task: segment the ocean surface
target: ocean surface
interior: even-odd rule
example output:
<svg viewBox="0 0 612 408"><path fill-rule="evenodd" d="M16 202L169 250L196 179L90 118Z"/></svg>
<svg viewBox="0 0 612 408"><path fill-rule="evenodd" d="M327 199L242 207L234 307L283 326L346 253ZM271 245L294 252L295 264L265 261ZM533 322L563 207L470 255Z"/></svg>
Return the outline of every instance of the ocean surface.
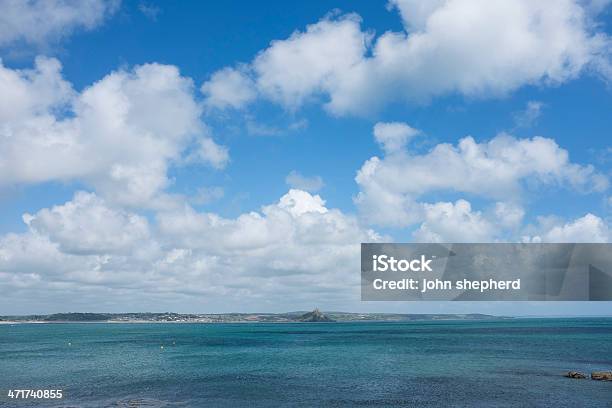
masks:
<svg viewBox="0 0 612 408"><path fill-rule="evenodd" d="M258 407L375 406L526 407L533 406L570 407L612 407L612 382L567 379L561 375L568 370L586 371L612 369L612 319L519 319L488 321L445 321L394 323L206 324L30 324L0 325L0 406L21 407ZM62 389L63 400L12 400L6 397L9 389Z"/></svg>

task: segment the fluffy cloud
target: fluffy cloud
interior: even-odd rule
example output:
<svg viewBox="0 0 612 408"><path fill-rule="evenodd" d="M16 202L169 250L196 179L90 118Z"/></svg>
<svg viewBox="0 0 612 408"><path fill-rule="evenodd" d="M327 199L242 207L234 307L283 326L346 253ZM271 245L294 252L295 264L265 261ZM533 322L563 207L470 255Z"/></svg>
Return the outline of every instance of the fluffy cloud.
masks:
<svg viewBox="0 0 612 408"><path fill-rule="evenodd" d="M386 123L380 122L375 124L373 131L376 140L387 154L402 150L410 139L420 133L419 131L401 122L394 122Z"/></svg>
<svg viewBox="0 0 612 408"><path fill-rule="evenodd" d="M524 209L519 205L515 203L501 202L496 202L494 209L494 214L498 224L504 227L511 228L520 226L521 223L525 214Z"/></svg>
<svg viewBox="0 0 612 408"><path fill-rule="evenodd" d="M523 226L522 221L525 213L523 209L515 204L499 202L489 211L483 212L473 210L471 205L468 201L461 199L454 202L439 202L432 204L420 203L421 223L412 233L413 239L417 242L453 243L458 242L499 242L568 243L580 242L589 243L603 243L612 241L612 235L608 223L603 219L593 214L589 213L575 220L563 221L553 216L546 216L538 217L538 226Z"/></svg>
<svg viewBox="0 0 612 408"><path fill-rule="evenodd" d="M342 86L330 94L329 108L336 113L362 113L373 106L392 100L424 101L441 94L456 93L478 97L503 95L525 85L560 83L576 77L587 67L596 67L609 59L609 38L601 33L596 33L579 2L567 0L556 3L552 8L550 4L526 0L510 1L455 0L433 2L423 5L420 1L393 1L404 17L405 33L387 32L377 39L372 51L373 57L364 59Z"/></svg>
<svg viewBox="0 0 612 408"><path fill-rule="evenodd" d="M206 162L216 169L222 169L229 163L229 151L227 147L218 145L211 138L203 138L197 142L196 148L191 153L187 159L188 162L196 162L201 161Z"/></svg>
<svg viewBox="0 0 612 408"><path fill-rule="evenodd" d="M355 176L361 192L354 198L361 215L370 224L392 227L408 227L416 225L411 237L417 242L474 242L515 241L522 235L522 241L545 242L606 242L611 238L605 220L591 214L565 224L554 217L540 217L538 227L523 226L525 211L522 205L525 191L546 186L565 187L581 193L608 191L608 178L589 165L581 165L571 162L567 151L558 146L554 140L541 137L520 139L502 133L490 140L478 143L471 137L461 138L456 145L444 143L435 146L427 152L419 154L406 147L408 139L417 132L408 125L399 123L378 124L374 128L374 135L385 154L382 158L375 156L366 161ZM474 209L469 201L461 198L455 202L425 202L426 197L442 193L465 194L484 200L482 211Z"/></svg>
<svg viewBox="0 0 612 408"><path fill-rule="evenodd" d="M61 252L69 254L104 254L129 253L144 240L149 239L149 228L147 220L139 215L128 213L122 210L110 208L96 194L80 192L75 195L73 200L64 204L41 210L34 215L25 214L23 218L32 231L44 236L48 236L51 241L57 243Z"/></svg>
<svg viewBox="0 0 612 408"><path fill-rule="evenodd" d="M309 25L304 33L295 31L288 39L281 41L273 41L269 48L259 54L253 62L253 69L256 75L258 89L266 96L291 108L295 108L315 93L328 91L336 86L340 77L361 61L366 48L367 36L361 32L359 25L360 19L354 15L348 15L336 20L326 18L315 24Z"/></svg>
<svg viewBox="0 0 612 408"><path fill-rule="evenodd" d="M264 97L281 104L290 110L294 110L318 94L326 94L337 88L344 77L349 75L354 66L362 63L371 35L361 31L359 17L353 14L337 17L328 16L315 24L307 25L305 32L295 31L288 39L272 42L269 47L258 54L251 64L242 67L238 70L226 68L214 74L202 87L208 101L215 106L241 107L254 99L253 91ZM234 95L248 95L248 97L238 97ZM230 89L234 94L228 97Z"/></svg>
<svg viewBox="0 0 612 408"><path fill-rule="evenodd" d="M26 1L16 0L0 0L0 47L21 41L32 44L41 45L68 35L77 28L91 29L101 24L107 16L111 15L119 8L120 0L30 0Z"/></svg>
<svg viewBox="0 0 612 408"><path fill-rule="evenodd" d="M553 218L547 217L540 218L539 233L533 236L524 236L523 240L529 242L571 242L600 243L610 242L612 235L608 225L604 220L595 215L589 213L584 216L575 220L567 222L561 222Z"/></svg>
<svg viewBox="0 0 612 408"><path fill-rule="evenodd" d="M35 183L56 180L80 180L93 187L109 200L129 205L143 205L151 203L169 183L166 173L170 165L181 161L188 150L194 150L190 155L219 169L228 161L227 150L215 144L206 134L206 129L200 118L202 111L200 104L194 99L192 81L180 75L177 67L157 64L148 64L114 72L78 93L61 77L61 66L56 59L37 58L34 70L13 70L0 65L0 94L11 96L0 101L0 184Z"/></svg>
<svg viewBox="0 0 612 408"><path fill-rule="evenodd" d="M239 70L231 68L225 68L213 74L210 80L202 85L201 90L206 96L206 105L217 108L228 108L226 107L238 108L242 107L256 98L256 92L252 80L244 73Z"/></svg>
<svg viewBox="0 0 612 408"><path fill-rule="evenodd" d="M495 226L483 217L481 213L472 211L471 204L465 200L459 200L454 203L448 202L441 202L433 204L424 204L424 220L420 227L412 234L417 242L449 242L453 243L458 242L491 242L496 232Z"/></svg>
<svg viewBox="0 0 612 408"><path fill-rule="evenodd" d="M315 176L309 177L305 176L294 170L286 176L285 180L286 184L295 189L304 190L310 192L315 192L321 189L324 185L323 179L319 176Z"/></svg>
<svg viewBox="0 0 612 408"><path fill-rule="evenodd" d="M42 294L36 304L57 308L59 298L71 299L65 303L69 309L81 298L99 307L106 305L115 310L131 307L158 310L169 305L177 306L187 298L208 310L227 310L227 299L231 297L234 310L243 310L268 304L274 307L303 308L322 303L348 305L354 300L359 288L359 242L388 242L388 238L360 226L356 218L326 206L323 198L300 190L291 190L275 203L263 207L261 211L245 213L235 218L226 218L213 213L199 212L188 206L159 212L151 222L139 215L118 208L92 193L78 192L71 201L24 217L28 230L20 234L11 233L0 236L0 292L8 296L12 294ZM493 219L483 212L475 211L467 200L422 205L424 222L413 233L414 240L425 242L489 242L495 239L498 230ZM533 241L605 242L610 239L609 229L600 218L589 214L572 222L543 221L540 235L524 238ZM499 211L513 213L506 207Z"/></svg>
<svg viewBox="0 0 612 408"><path fill-rule="evenodd" d="M199 213L188 207L181 212L159 213L158 218L159 229L165 237L169 237L171 242L178 243L190 248L205 248L218 254L239 251L272 251L279 249L278 257L283 257L282 248L292 246L295 251L301 248L315 247L321 250L328 245L332 251L334 245L356 244L361 239L377 239L377 235L371 231L361 230L356 220L334 209L328 209L321 197L301 190L292 189L275 204L263 207L261 213L253 212L243 214L235 219L225 219L213 213ZM307 261L304 259L296 259L295 263Z"/></svg>
<svg viewBox="0 0 612 408"><path fill-rule="evenodd" d="M472 194L483 198L510 201L519 200L526 185L540 184L566 186L581 191L606 191L609 182L605 176L596 172L592 166L584 166L570 162L568 152L557 145L554 140L541 137L518 139L506 134L501 134L488 141L479 143L469 136L460 140L456 146L444 143L437 145L426 154L415 154L408 150L399 151L381 158L374 157L366 161L357 174L356 180L360 188L356 201L364 217L374 224L396 226L407 226L423 218L423 210L417 199L426 193L449 191Z"/></svg>
<svg viewBox="0 0 612 408"><path fill-rule="evenodd" d="M211 301L223 305L228 296L232 296L235 305L266 298L278 305L290 298L293 307L310 306L324 294L332 294L343 300L354 295L359 286L359 243L382 240L377 234L361 227L355 218L326 206L323 198L298 190L291 190L277 202L263 207L260 212L245 213L235 218L225 218L213 213L198 212L190 207L157 213L155 225L150 225L142 216L117 209L92 193L78 193L67 203L26 216L28 232L0 236L0 289L46 287L49 294L59 287L68 290L88 288L91 294L103 287L106 297L118 297L127 292L144 303L147 297L161 294L206 296Z"/></svg>
<svg viewBox="0 0 612 408"><path fill-rule="evenodd" d="M524 0L511 1L457 0L422 2L410 0L394 0L390 4L399 10L404 24L404 32L385 32L373 42L371 33L362 31L359 18L354 15L327 17L315 24L309 25L304 32L295 32L286 40L274 41L250 63L250 80L240 79L251 90L251 82L262 96L293 110L314 97L322 96L329 111L336 114L366 114L384 104L395 101L425 101L438 95L457 93L477 97L500 96L528 84L558 84L574 78L588 68L610 75L610 38L593 24L594 10L585 10L581 2L574 0L562 0L554 4ZM225 70L214 75L204 88L210 99L215 100L215 88L232 89L238 81ZM226 85L218 83L226 76Z"/></svg>
<svg viewBox="0 0 612 408"><path fill-rule="evenodd" d="M74 95L71 85L62 78L60 62L54 59L36 58L35 69L31 70L12 70L0 65L0 89L4 97L0 99L0 119L3 123L8 122L24 121L33 116L43 116L49 111L54 110L70 101Z"/></svg>

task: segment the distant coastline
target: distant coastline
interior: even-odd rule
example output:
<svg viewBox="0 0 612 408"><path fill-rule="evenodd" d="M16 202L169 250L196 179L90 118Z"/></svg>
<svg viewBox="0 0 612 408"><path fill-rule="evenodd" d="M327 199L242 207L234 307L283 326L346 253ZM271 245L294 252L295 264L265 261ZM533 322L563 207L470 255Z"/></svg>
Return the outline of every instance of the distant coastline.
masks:
<svg viewBox="0 0 612 408"><path fill-rule="evenodd" d="M474 313L470 314L412 314L376 313L322 312L316 309L312 311L299 311L283 313L232 313L210 314L150 313L60 313L45 315L0 316L0 324L39 323L289 323L312 322L375 322L441 321L450 320L479 320L512 319L512 317L491 315Z"/></svg>

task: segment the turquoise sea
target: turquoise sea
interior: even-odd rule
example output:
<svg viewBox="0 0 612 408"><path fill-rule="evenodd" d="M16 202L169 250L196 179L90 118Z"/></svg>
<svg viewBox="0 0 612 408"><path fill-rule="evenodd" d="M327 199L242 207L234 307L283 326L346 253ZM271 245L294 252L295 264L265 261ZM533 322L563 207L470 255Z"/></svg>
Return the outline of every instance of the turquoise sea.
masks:
<svg viewBox="0 0 612 408"><path fill-rule="evenodd" d="M516 319L489 321L445 321L390 323L209 324L30 324L0 325L0 406L31 407L226 407L406 406L495 407L612 407L612 382L564 379L563 372L573 370L586 372L612 368L612 319ZM63 400L11 400L6 396L9 389L62 389Z"/></svg>

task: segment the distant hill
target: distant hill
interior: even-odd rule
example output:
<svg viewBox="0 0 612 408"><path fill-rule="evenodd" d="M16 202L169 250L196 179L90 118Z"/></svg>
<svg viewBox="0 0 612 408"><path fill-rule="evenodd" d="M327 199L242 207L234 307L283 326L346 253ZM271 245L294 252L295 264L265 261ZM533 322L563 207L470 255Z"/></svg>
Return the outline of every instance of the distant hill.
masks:
<svg viewBox="0 0 612 408"><path fill-rule="evenodd" d="M506 317L494 316L482 314L405 314L383 313L355 313L335 311L322 313L318 308L312 311L296 311L284 313L244 313L196 314L182 314L170 312L158 313L61 313L46 315L8 316L0 316L0 321L7 322L46 322L50 323L73 322L142 322L179 323L234 323L249 322L272 323L313 322L374 322L378 321L389 322L423 321L442 320L472 320L509 319Z"/></svg>
<svg viewBox="0 0 612 408"><path fill-rule="evenodd" d="M61 321L66 322L78 322L105 321L109 320L110 316L105 314L91 313L59 313L46 316L45 321L53 322L57 322Z"/></svg>
<svg viewBox="0 0 612 408"><path fill-rule="evenodd" d="M332 322L336 321L332 319L320 312L318 308L310 312L308 312L304 314L298 318L298 321L305 322Z"/></svg>

